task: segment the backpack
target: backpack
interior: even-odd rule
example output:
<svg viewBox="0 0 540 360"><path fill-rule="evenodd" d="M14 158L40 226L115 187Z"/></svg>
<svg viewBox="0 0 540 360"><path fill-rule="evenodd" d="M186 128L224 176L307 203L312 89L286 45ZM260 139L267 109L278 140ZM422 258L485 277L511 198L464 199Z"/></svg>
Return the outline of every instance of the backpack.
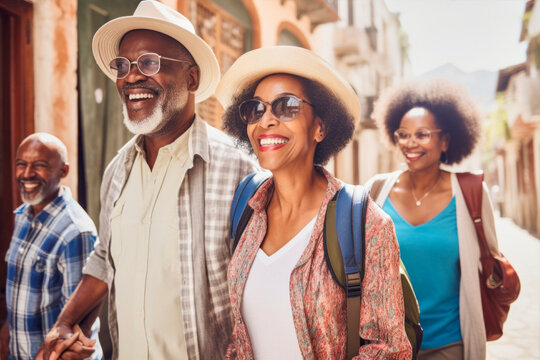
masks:
<svg viewBox="0 0 540 360"><path fill-rule="evenodd" d="M358 336L359 332L361 285L364 276L365 250L365 220L370 190L364 187L346 184L329 203L325 217L324 236L324 246L326 263L334 280L346 291L347 299L347 358L349 359L358 354L358 350L363 340ZM233 252L243 232L254 210L246 205L258 188L270 177L270 173L262 172L247 175L238 186L233 199L230 216L230 234L233 241ZM412 348L413 356L415 360L421 344L423 332L419 322L419 307L414 292L404 265L400 259L400 271L405 310L405 330ZM362 218L361 222L352 220Z"/></svg>

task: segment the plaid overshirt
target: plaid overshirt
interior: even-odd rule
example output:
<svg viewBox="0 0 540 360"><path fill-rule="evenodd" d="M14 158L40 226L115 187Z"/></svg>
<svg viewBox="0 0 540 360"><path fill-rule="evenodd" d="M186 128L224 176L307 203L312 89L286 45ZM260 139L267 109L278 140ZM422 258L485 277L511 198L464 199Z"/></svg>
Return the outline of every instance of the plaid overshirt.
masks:
<svg viewBox="0 0 540 360"><path fill-rule="evenodd" d="M229 212L235 189L245 175L257 170L257 165L247 154L238 150L231 139L220 131L208 125L197 116L191 128L189 143L192 164L186 174L178 194L179 236L178 240L181 277L180 285L184 333L189 359L218 359L224 357L232 327L227 285L226 273L231 254L229 228ZM109 325L113 346L113 359L117 359L118 330L115 305L114 264L110 252L111 230L111 214L115 203L119 197L131 170L136 154L135 143L142 144L143 136L136 136L125 145L111 162L104 173L101 188L100 239L83 272L108 283L109 289Z"/></svg>
<svg viewBox="0 0 540 360"><path fill-rule="evenodd" d="M47 333L56 321L59 314L82 277L82 269L94 246L97 236L96 228L88 215L72 197L70 189L62 186L61 193L38 214L34 216L29 205L24 204L15 210L15 224L12 239L6 255L7 269L6 297L10 335L10 359L34 359Z"/></svg>

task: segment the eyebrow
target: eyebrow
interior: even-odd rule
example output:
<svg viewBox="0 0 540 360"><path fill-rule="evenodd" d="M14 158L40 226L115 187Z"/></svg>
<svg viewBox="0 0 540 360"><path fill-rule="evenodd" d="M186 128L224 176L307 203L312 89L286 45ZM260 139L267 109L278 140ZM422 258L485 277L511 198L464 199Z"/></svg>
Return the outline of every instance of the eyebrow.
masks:
<svg viewBox="0 0 540 360"><path fill-rule="evenodd" d="M428 127L418 127L420 128L417 128L413 131L424 130L431 130L429 131L435 130L439 130L437 129L432 129ZM396 130L406 130L407 132L408 128L406 128L400 127Z"/></svg>
<svg viewBox="0 0 540 360"><path fill-rule="evenodd" d="M41 159L40 159L33 161L27 161L23 159L19 158L16 158L15 161L16 163L20 162L33 164L37 164L41 163L42 164L49 165L49 161Z"/></svg>

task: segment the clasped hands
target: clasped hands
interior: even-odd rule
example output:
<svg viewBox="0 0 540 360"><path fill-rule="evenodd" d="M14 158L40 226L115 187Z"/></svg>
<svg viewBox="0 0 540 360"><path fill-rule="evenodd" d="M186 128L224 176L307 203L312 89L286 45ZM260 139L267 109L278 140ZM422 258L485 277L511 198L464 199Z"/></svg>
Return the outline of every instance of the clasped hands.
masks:
<svg viewBox="0 0 540 360"><path fill-rule="evenodd" d="M42 359L47 360L55 360L59 359L66 360L81 360L90 357L95 350L93 347L97 340L92 340L85 336L80 327L76 325L71 328L70 326L62 324L56 324L47 335L42 346ZM35 360L40 359L39 353Z"/></svg>

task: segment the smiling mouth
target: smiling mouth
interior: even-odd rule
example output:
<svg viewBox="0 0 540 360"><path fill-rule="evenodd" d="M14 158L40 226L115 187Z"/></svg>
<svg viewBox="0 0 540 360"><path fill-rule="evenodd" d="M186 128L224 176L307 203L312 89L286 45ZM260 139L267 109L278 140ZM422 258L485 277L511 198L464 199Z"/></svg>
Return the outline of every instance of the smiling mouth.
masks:
<svg viewBox="0 0 540 360"><path fill-rule="evenodd" d="M34 181L31 181L19 180L19 185L21 189L24 193L32 193L39 189L41 187L42 183L43 182L32 180Z"/></svg>
<svg viewBox="0 0 540 360"><path fill-rule="evenodd" d="M128 100L131 101L137 101L141 100L150 99L154 98L154 94L148 93L138 93L134 94L128 94Z"/></svg>
<svg viewBox="0 0 540 360"><path fill-rule="evenodd" d="M283 145L289 141L287 138L279 137L271 137L269 138L261 138L259 139L259 143L260 147L270 147L279 145Z"/></svg>
<svg viewBox="0 0 540 360"><path fill-rule="evenodd" d="M413 161L417 160L418 159L422 156L423 156L423 153L404 153L405 156L408 160Z"/></svg>
<svg viewBox="0 0 540 360"><path fill-rule="evenodd" d="M160 92L159 89L154 87L149 84L143 83L139 83L135 84L131 84L124 86L122 90L125 98L127 103L128 102L134 103L143 101L150 100L158 96Z"/></svg>

